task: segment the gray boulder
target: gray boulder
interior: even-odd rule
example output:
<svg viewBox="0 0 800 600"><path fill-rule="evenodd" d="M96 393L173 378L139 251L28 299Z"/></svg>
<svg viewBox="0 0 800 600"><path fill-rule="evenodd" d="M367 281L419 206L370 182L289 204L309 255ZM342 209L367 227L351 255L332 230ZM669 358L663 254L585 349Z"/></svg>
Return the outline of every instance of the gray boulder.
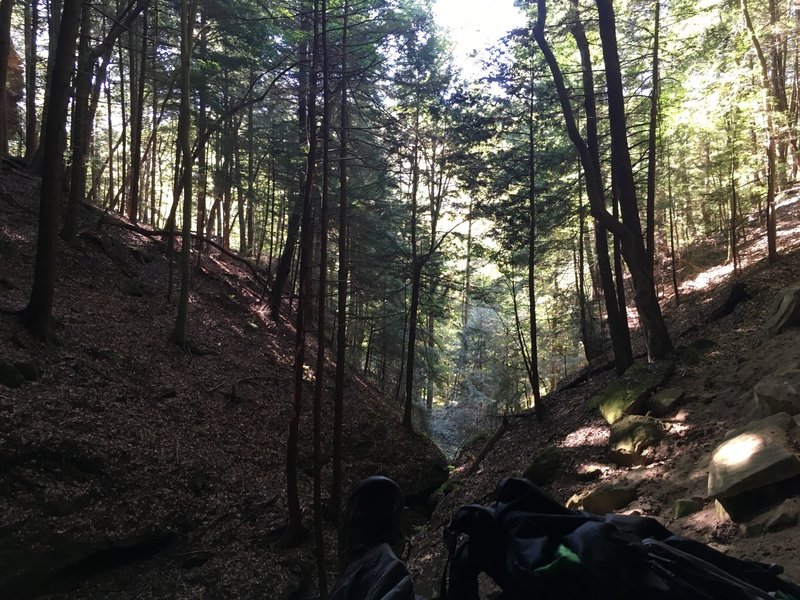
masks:
<svg viewBox="0 0 800 600"><path fill-rule="evenodd" d="M590 405L597 407L607 423L612 424L619 420L626 415L644 413L645 404L652 391L664 384L672 374L674 369L674 363L667 361L661 361L650 364L635 364L628 368L622 377L614 380L603 392L593 397L590 401Z"/></svg>
<svg viewBox="0 0 800 600"><path fill-rule="evenodd" d="M672 412L684 397L685 393L682 388L674 387L670 387L662 390L653 395L648 401L648 408L656 417L664 416Z"/></svg>
<svg viewBox="0 0 800 600"><path fill-rule="evenodd" d="M761 515L746 525L745 532L748 537L751 537L770 532L775 532L796 526L800 520L800 499L796 498L792 498L786 500L779 506L771 511Z"/></svg>
<svg viewBox="0 0 800 600"><path fill-rule="evenodd" d="M708 486L708 496L717 499L733 498L747 492L796 477L800 474L800 459L796 445L798 432L795 420L787 413L778 413L727 434L725 441L714 450L709 467Z"/></svg>
<svg viewBox="0 0 800 600"><path fill-rule="evenodd" d="M538 454L524 472L523 475L537 485L542 486L549 483L555 478L561 467L563 456L563 451L556 447L548 447Z"/></svg>
<svg viewBox="0 0 800 600"><path fill-rule="evenodd" d="M800 413L800 369L791 368L768 375L760 380L754 388L754 398L757 408L764 416L768 416L783 412L795 415Z"/></svg>
<svg viewBox="0 0 800 600"><path fill-rule="evenodd" d="M609 448L610 456L614 462L623 466L632 466L646 464L650 461L642 453L648 448L657 444L665 435L664 428L658 420L647 416L631 415L623 418L612 425L609 440Z"/></svg>
<svg viewBox="0 0 800 600"><path fill-rule="evenodd" d="M770 337L781 333L787 329L796 326L800 324L800 284L796 284L781 290L771 304L764 327L765 334Z"/></svg>
<svg viewBox="0 0 800 600"><path fill-rule="evenodd" d="M674 505L674 515L676 519L679 519L695 513L703 509L703 502L697 499L692 498L690 499L683 498L677 500Z"/></svg>
<svg viewBox="0 0 800 600"><path fill-rule="evenodd" d="M606 514L622 508L631 503L637 496L637 491L635 486L627 484L614 485L610 484L603 484L586 493L575 495L568 501L567 506L570 508L578 508L582 506L584 510L598 514Z"/></svg>

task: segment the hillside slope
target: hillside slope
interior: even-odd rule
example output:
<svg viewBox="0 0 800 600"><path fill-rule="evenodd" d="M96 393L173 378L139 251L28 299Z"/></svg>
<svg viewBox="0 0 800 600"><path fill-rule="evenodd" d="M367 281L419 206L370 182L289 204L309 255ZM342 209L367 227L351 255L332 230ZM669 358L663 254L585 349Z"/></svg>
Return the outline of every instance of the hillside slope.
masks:
<svg viewBox="0 0 800 600"><path fill-rule="evenodd" d="M548 448L557 448L562 460L552 480L544 486L553 497L564 502L601 485L635 487L635 498L618 511L655 517L675 532L698 539L734 556L783 565L787 578L800 583L800 559L798 553L800 502L792 504L795 524L779 531L765 533L716 513L714 501L706 498L710 456L728 431L759 418L753 398L753 388L760 379L780 369L800 368L800 329L791 329L772 338L764 335L763 328L770 304L782 288L800 283L800 237L796 226L800 217L800 189L794 188L782 196L778 214L780 259L776 265L767 265L764 231L753 218L742 249L743 271L736 275L724 261L724 248L711 243L693 250L694 272L684 275L680 306L669 296L664 298L665 315L676 346L703 340L702 347L711 346L688 364L678 359L668 386L682 388L687 394L680 407L663 420L668 436L654 450L651 465L631 468L616 465L609 454L609 426L588 402L614 379L611 371L600 372L572 390L556 392L545 397L546 422L538 423L532 413L510 418L508 428L471 475L466 474L481 448L480 444L462 453L447 489L451 491L436 508L430 525L412 539L411 567L419 592L431 596L437 588L445 556L440 534L454 510L462 504L491 502L495 486L503 476L520 476ZM709 318L726 300L734 283L744 284L750 298L738 304L731 314L715 320ZM675 517L675 501L696 498L702 506L698 512L679 519ZM669 272L661 278L662 288L669 290ZM642 362L641 338L634 338Z"/></svg>
<svg viewBox="0 0 800 600"><path fill-rule="evenodd" d="M275 544L286 521L284 460L295 334L289 322L271 323L258 299L262 291L242 265L213 252L203 257L192 284L189 337L204 355L191 356L168 341L174 318L174 305L167 302L169 267L161 240L111 226L96 227L97 214L85 212L81 235L73 246L60 245L55 307L59 345L47 347L34 342L12 314L0 314L0 359L18 366L35 380L14 388L0 385L0 597L9 598L260 598L302 597L315 586L310 542L291 550L279 550ZM374 389L354 376L348 382L345 430L345 491L361 477L380 472L396 478L408 493L426 497L446 478L445 458L425 437L403 435L397 413ZM19 171L7 170L0 177L0 308L9 311L24 306L31 286L35 248L38 183ZM311 423L307 408L303 416L300 483L304 511L311 513ZM330 485L331 402L325 400L325 486ZM329 570L334 571L335 532L328 526Z"/></svg>

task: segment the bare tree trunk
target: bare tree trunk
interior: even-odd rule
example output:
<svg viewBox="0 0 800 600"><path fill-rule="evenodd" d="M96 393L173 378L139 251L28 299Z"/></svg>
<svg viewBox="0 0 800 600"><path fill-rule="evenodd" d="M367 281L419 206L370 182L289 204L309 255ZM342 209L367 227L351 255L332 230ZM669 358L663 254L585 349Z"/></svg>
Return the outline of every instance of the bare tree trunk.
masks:
<svg viewBox="0 0 800 600"><path fill-rule="evenodd" d="M656 0L655 5L651 83L652 87L650 101L648 148L647 182L646 221L646 247L649 270L654 273L655 253L655 206L657 158L656 154L657 144L657 130L659 111L660 88L659 73L660 11L661 1Z"/></svg>
<svg viewBox="0 0 800 600"><path fill-rule="evenodd" d="M41 119L42 125L39 136L39 141L29 163L32 173L41 174L44 162L44 153L45 129L48 119L51 92L53 85L52 79L58 38L60 31L60 26L63 0L53 0L49 3L48 26L48 56L46 66L44 89L44 99ZM66 136L62 143L66 145Z"/></svg>
<svg viewBox="0 0 800 600"><path fill-rule="evenodd" d="M303 197L298 197L289 216L285 242L276 270L275 279L270 295L269 303L271 319L277 321L279 317L283 288L289 276L298 234L303 207ZM298 115L300 143L304 144L309 136L309 124L307 104L307 90L309 78L308 55L308 44L306 40L299 44L298 54L300 58L299 63L299 84ZM310 31L311 23L307 14L302 14L301 19L301 29L305 32ZM301 182L300 189L305 188L305 182Z"/></svg>
<svg viewBox="0 0 800 600"><path fill-rule="evenodd" d="M342 80L340 84L339 163L339 198L337 302L336 351L336 366L334 396L333 459L333 477L331 499L332 511L338 521L341 513L342 493L342 434L344 403L344 376L346 349L346 318L348 283L347 222L348 183L347 171L349 132L348 89L348 52L349 0L344 0L342 28L341 57Z"/></svg>
<svg viewBox="0 0 800 600"><path fill-rule="evenodd" d="M676 305L680 305L680 293L677 278L677 263L675 226L674 211L674 201L672 191L672 176L669 146L668 145L666 154L667 160L667 175L670 231L670 243L671 269L673 288L675 297Z"/></svg>
<svg viewBox="0 0 800 600"><path fill-rule="evenodd" d="M576 41L581 58L584 101L587 123L587 138L585 144L586 160L592 164L592 171L587 171L584 164L584 172L591 213L596 217L607 212L601 177L597 124L596 103L594 89L594 78L588 42L583 25L576 17L570 31ZM624 372L633 361L630 336L625 315L624 305L619 304L609 253L607 231L606 225L597 220L595 224L595 246L603 296L606 306L606 315L618 374ZM574 136L580 139L576 129ZM595 173L590 180L591 172Z"/></svg>
<svg viewBox="0 0 800 600"><path fill-rule="evenodd" d="M28 304L22 314L25 324L35 337L42 340L52 340L52 311L56 271L57 227L64 169L62 148L65 142L67 114L80 15L81 0L65 0L57 40L53 48L53 65L50 96L50 105L43 131L44 141L42 145L43 158L48 166L42 177L39 210L39 224L33 286Z"/></svg>
<svg viewBox="0 0 800 600"><path fill-rule="evenodd" d="M418 194L420 173L419 172L419 138L420 110L418 106L416 114L414 135L415 139L411 166L412 172L411 195L411 249L412 253L411 262L412 269L411 286L411 298L408 317L408 341L407 348L403 426L409 433L413 430L412 419L412 412L417 323L421 277L423 264L418 254L417 241Z"/></svg>
<svg viewBox="0 0 800 600"><path fill-rule="evenodd" d="M25 161L29 163L36 149L38 142L37 130L36 91L37 69L36 64L37 50L37 32L39 23L38 0L27 0L25 4L25 74L26 96Z"/></svg>
<svg viewBox="0 0 800 600"><path fill-rule="evenodd" d="M191 83L190 78L194 20L195 16L195 0L181 0L180 9L181 41L180 86L181 92L178 131L178 142L182 159L182 173L180 185L183 193L181 260L181 285L178 302L176 321L172 336L174 342L182 348L187 348L189 292L191 275L192 175L192 163L190 138L191 126Z"/></svg>
<svg viewBox="0 0 800 600"><path fill-rule="evenodd" d="M313 250L313 232L311 199L316 165L317 143L316 118L316 81L318 68L317 9L314 14L311 62L308 90L308 151L302 199L302 210L300 228L299 295L299 304L296 316L296 337L293 388L293 398L288 431L286 472L287 484L287 502L289 510L289 521L286 538L290 542L298 541L303 529L297 475L297 463L299 448L299 422L302 405L306 335L306 329L309 319L312 299L311 280L311 265Z"/></svg>
<svg viewBox="0 0 800 600"><path fill-rule="evenodd" d="M330 143L330 129L329 124L330 108L328 39L327 18L328 5L327 0L321 0L321 11L319 0L315 0L315 38L319 38L316 23L321 27L321 38L314 42L321 46L322 60L322 88L323 104L321 114L322 157L321 192L319 226L319 287L317 302L317 355L316 359L313 416L314 523L315 547L319 595L324 599L327 595L327 578L325 564L325 551L322 496L322 415L323 391L325 384L325 341L327 285L328 235L328 179L330 163L329 151Z"/></svg>
<svg viewBox="0 0 800 600"><path fill-rule="evenodd" d="M11 38L10 33L13 4L13 0L0 0L0 161L8 152L7 117L7 96L6 89L8 70L8 65L11 48Z"/></svg>
<svg viewBox="0 0 800 600"><path fill-rule="evenodd" d="M624 98L616 36L615 16L611 0L596 0L605 67L611 137L611 152L612 166L620 197L620 210L623 223L628 231L628 235L619 236L633 285L634 297L650 361L666 358L673 348L656 294L652 269L648 268L647 256L643 241L631 161L628 145Z"/></svg>
<svg viewBox="0 0 800 600"><path fill-rule="evenodd" d="M773 101L769 78L767 62L759 39L755 31L748 9L747 0L741 0L741 6L746 25L751 37L752 44L758 58L761 72L762 102L767 124L766 136L767 172L767 196L766 200L767 214L767 227L768 259L769 263L774 263L778 259L777 244L775 206L776 184L776 133L773 118Z"/></svg>
<svg viewBox="0 0 800 600"><path fill-rule="evenodd" d="M91 82L89 44L91 33L90 29L91 25L90 16L92 8L90 4L83 3L81 13L80 37L78 47L78 73L76 78L75 95L75 100L71 123L72 161L70 172L70 189L67 203L64 212L64 225L61 231L61 237L68 242L77 234L77 212L78 206L85 196L85 192L87 172L87 157L89 130L90 126L87 122L88 114L88 105Z"/></svg>
<svg viewBox="0 0 800 600"><path fill-rule="evenodd" d="M535 112L533 88L533 73L531 68L531 87L528 110L528 175L529 179L528 200L528 215L529 221L528 240L528 296L530 321L529 326L530 343L529 368L529 377L533 395L535 412L537 420L542 421L544 417L539 381L538 342L537 340L538 334L536 306L536 289L535 280L537 219L535 177L536 173L535 164L535 143L534 126Z"/></svg>
<svg viewBox="0 0 800 600"><path fill-rule="evenodd" d="M136 77L130 77L133 83L131 91L132 102L131 153L132 168L131 179L131 188L129 210L129 218L132 222L137 223L140 203L140 190L142 159L141 153L142 139L142 129L144 109L144 97L148 32L147 15L145 11L141 29L141 47L137 66L132 60L132 67L138 66L138 73ZM135 56L132 48L130 53Z"/></svg>

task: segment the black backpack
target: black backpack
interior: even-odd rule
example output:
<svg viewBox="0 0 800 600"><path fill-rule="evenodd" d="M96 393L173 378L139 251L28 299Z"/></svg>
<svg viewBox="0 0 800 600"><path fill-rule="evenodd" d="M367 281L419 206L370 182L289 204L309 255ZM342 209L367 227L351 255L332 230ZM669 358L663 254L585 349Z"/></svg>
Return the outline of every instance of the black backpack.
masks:
<svg viewBox="0 0 800 600"><path fill-rule="evenodd" d="M478 600L478 575L483 572L489 575L503 591L500 599L509 600L591 598L595 600L620 600L631 599L744 600L777 598L800 600L800 588L779 578L782 567L729 557L699 542L674 535L653 518L615 514L603 516L568 509L552 499L527 479L507 478L500 482L496 491L496 501L489 506L465 505L456 511L443 535L449 552L448 563L442 576L439 600Z"/></svg>

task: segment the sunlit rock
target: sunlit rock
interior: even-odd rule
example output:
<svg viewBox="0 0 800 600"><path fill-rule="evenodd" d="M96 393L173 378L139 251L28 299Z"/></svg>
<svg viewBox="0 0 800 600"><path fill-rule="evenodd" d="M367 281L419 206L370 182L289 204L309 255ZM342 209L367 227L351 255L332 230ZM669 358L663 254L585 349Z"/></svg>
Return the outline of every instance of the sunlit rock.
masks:
<svg viewBox="0 0 800 600"><path fill-rule="evenodd" d="M636 415L630 415L624 417L612 425L609 443L609 451L611 459L616 463L625 466L632 466L646 464L650 461L642 454L646 449L658 443L666 435L663 426L658 420L651 417Z"/></svg>
<svg viewBox="0 0 800 600"><path fill-rule="evenodd" d="M568 508L582 508L587 511L598 514L606 514L625 507L633 501L637 496L637 491L635 486L624 484L618 485L604 484L582 494L575 494L567 503Z"/></svg>
<svg viewBox="0 0 800 600"><path fill-rule="evenodd" d="M769 309L767 318L764 327L765 334L769 336L773 336L783 332L787 329L796 326L800 324L800 283L795 285L782 289L777 295Z"/></svg>
<svg viewBox="0 0 800 600"><path fill-rule="evenodd" d="M768 416L783 412L794 414L800 413L800 369L792 368L768 375L760 380L754 388L754 399L757 407L763 415Z"/></svg>
<svg viewBox="0 0 800 600"><path fill-rule="evenodd" d="M793 478L800 475L800 457L796 448L797 429L794 419L788 413L779 413L730 433L722 444L713 452L709 469L708 484L708 497L723 499L735 497L743 493Z"/></svg>
<svg viewBox="0 0 800 600"><path fill-rule="evenodd" d="M664 384L673 372L674 365L668 360L647 365L643 364L635 364L630 367L621 378L614 380L602 393L595 396L590 400L591 404L599 409L604 419L611 425L626 415L639 414L644 411L646 401L653 390Z"/></svg>

